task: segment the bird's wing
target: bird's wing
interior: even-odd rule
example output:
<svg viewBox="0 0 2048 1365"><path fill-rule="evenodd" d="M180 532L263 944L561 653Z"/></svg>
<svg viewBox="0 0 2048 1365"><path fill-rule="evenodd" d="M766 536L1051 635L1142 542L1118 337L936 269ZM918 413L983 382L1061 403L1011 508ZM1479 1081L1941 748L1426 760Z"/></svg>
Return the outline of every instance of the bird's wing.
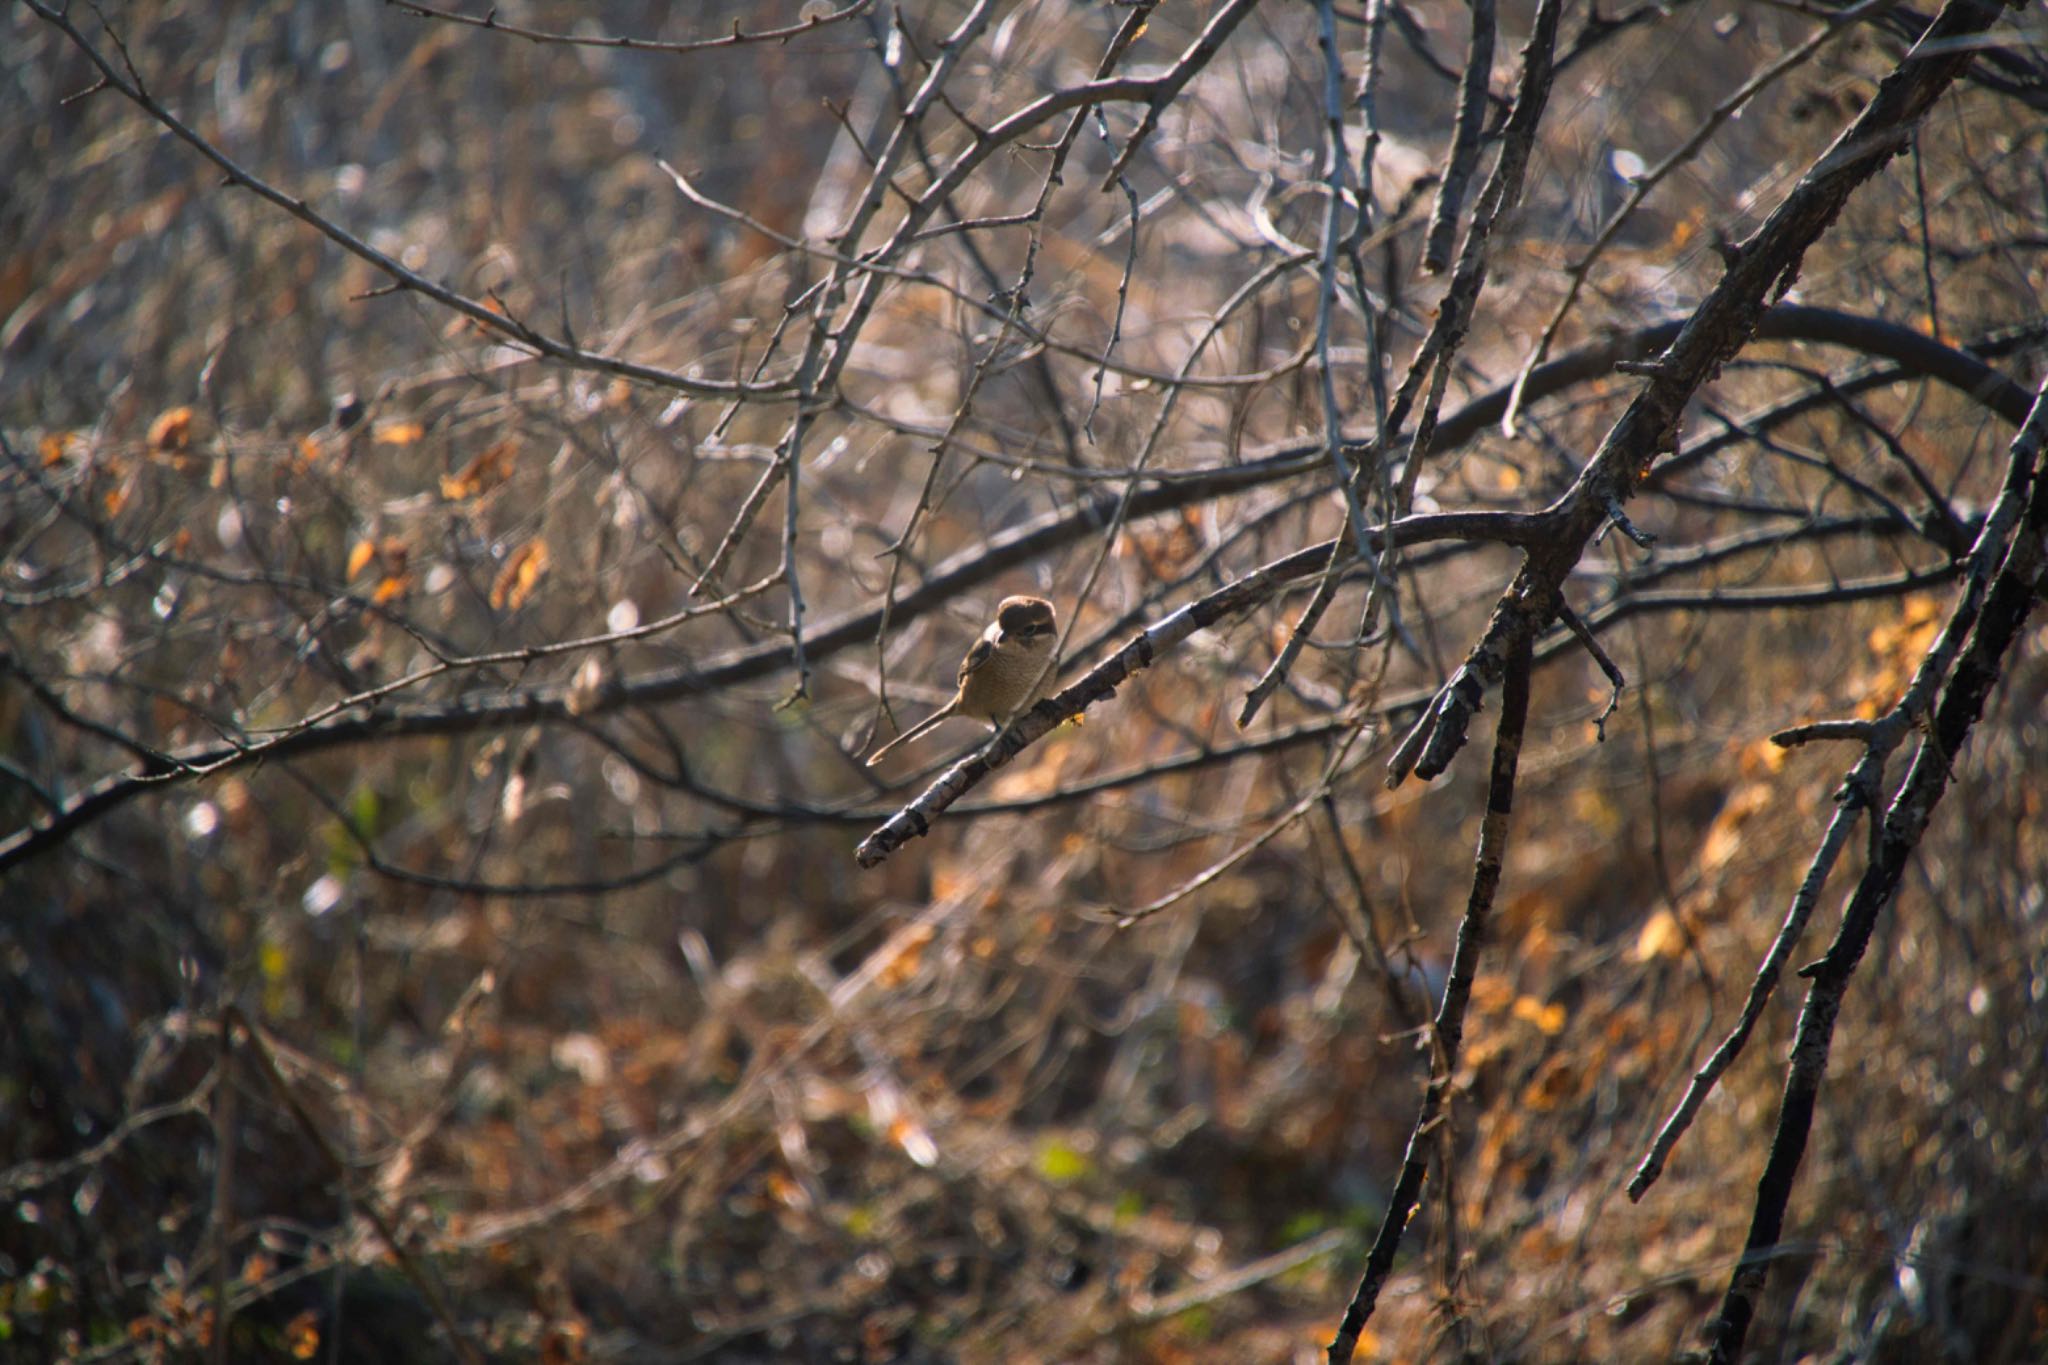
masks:
<svg viewBox="0 0 2048 1365"><path fill-rule="evenodd" d="M961 684L965 683L970 674L978 670L995 655L995 643L985 635L976 641L962 661L959 667L956 681Z"/></svg>

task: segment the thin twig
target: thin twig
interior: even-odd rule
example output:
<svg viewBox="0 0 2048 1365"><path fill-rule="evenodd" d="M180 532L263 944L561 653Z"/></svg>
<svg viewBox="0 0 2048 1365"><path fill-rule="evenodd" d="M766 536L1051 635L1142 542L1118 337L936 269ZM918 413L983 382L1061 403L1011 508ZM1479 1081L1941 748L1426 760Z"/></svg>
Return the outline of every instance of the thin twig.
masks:
<svg viewBox="0 0 2048 1365"><path fill-rule="evenodd" d="M1587 249L1566 269L1567 287L1517 374L1500 424L1503 435L1514 437L1528 377L1546 357L1593 267L1648 195L1672 173L1692 159L1727 121L1736 117L1762 91L1809 60L1832 38L1851 29L1873 10L1894 4L1897 0L1866 0L1834 15L1804 43L1765 66L1706 115L1691 136L1630 184L1629 194L1604 223Z"/></svg>
<svg viewBox="0 0 2048 1365"><path fill-rule="evenodd" d="M315 1122L277 1066L265 1035L235 1006L230 1005L222 1015L222 1029L239 1028L262 1075L305 1135L339 1178L348 1179L348 1167L320 1124ZM482 1365L482 1357L466 1334L461 1331L439 1286L405 1244L375 1202L365 1196L360 1209L398 1263L400 1269L419 1292L465 1365Z"/></svg>
<svg viewBox="0 0 2048 1365"><path fill-rule="evenodd" d="M875 0L852 0L836 10L814 13L794 24L746 33L736 19L730 32L716 39L669 41L622 36L592 35L540 30L505 22L495 7L480 17L432 7L414 0L385 0L386 4L406 14L500 33L535 43L673 54L686 54L768 42L781 43L865 14L872 8Z"/></svg>
<svg viewBox="0 0 2048 1365"><path fill-rule="evenodd" d="M1456 944L1431 1035L1430 1076L1412 1126L1402 1164L1360 1280L1326 1355L1332 1365L1347 1365L1387 1279L1421 1192L1428 1165L1428 1138L1446 1113L1458 1065L1469 999L1503 871L1512 814L1514 790L1528 714L1532 661L1526 642L1508 665L1487 798L1467 905L1457 929Z"/></svg>
<svg viewBox="0 0 2048 1365"><path fill-rule="evenodd" d="M1600 646L1596 638L1583 620L1571 607L1567 601L1561 599L1557 605L1557 615L1593 659L1610 684L1610 695L1607 705L1593 723L1600 741L1605 741L1605 722L1619 706L1621 695L1626 686L1626 679L1619 668Z"/></svg>
<svg viewBox="0 0 2048 1365"><path fill-rule="evenodd" d="M1841 925L1825 956L1799 971L1810 983L1796 1032L1777 1125L1759 1184L1744 1253L1707 1332L1710 1365L1736 1365L1765 1284L1770 1259L1782 1236L1791 1192L1806 1148L1844 997L1875 933L1880 914L1895 901L1904 873L1954 776L1954 764L2048 580L2048 480L2041 471L2041 452L2048 435L2048 384L2044 384L2029 422L2014 443L2007 484L2031 481L2026 511L2008 542L1987 523L1967 586L1922 671L1951 649L1958 650L1907 774L1873 834L1870 859L1843 913ZM1933 35L1964 6L1952 3L1928 31ZM1996 559L1996 573L1986 585L1978 565Z"/></svg>
<svg viewBox="0 0 2048 1365"><path fill-rule="evenodd" d="M787 399L789 388L781 383L747 384L714 382L592 351L545 335L488 303L459 293L406 268L396 259L370 245L300 199L246 170L151 95L133 68L124 76L73 23L63 9L40 0L24 0L32 12L58 28L97 68L105 85L131 100L222 172L225 178L293 216L389 277L392 289L412 291L466 317L489 332L573 368L610 374L693 395Z"/></svg>
<svg viewBox="0 0 2048 1365"><path fill-rule="evenodd" d="M1855 825L1878 804L1888 759L1930 714L1984 608L1994 576L2023 513L2030 488L2040 497L2039 455L2044 439L2048 439L2048 385L2044 385L2029 418L2011 444L2007 475L1966 563L1964 588L1944 628L1930 646L1898 702L1883 716L1871 721L1818 722L1779 733L1772 739L1784 747L1814 739L1856 739L1866 747L1838 788L1836 810L1776 935L1752 981L1748 997L1733 1029L1696 1074L1672 1114L1663 1123L1627 1187L1631 1199L1639 1201L1657 1179L1716 1084L1739 1057L1771 997Z"/></svg>
<svg viewBox="0 0 2048 1365"><path fill-rule="evenodd" d="M1478 160L1479 142L1488 104L1496 30L1494 0L1469 0L1470 28L1467 56L1461 76L1451 146L1431 211L1421 263L1424 274L1438 274L1450 261L1466 187Z"/></svg>

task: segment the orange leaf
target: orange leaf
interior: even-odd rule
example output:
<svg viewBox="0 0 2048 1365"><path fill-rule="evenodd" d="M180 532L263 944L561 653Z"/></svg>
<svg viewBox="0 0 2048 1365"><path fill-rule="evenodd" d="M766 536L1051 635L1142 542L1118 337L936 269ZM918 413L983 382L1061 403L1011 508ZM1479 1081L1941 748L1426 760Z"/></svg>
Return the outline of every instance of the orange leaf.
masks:
<svg viewBox="0 0 2048 1365"><path fill-rule="evenodd" d="M1678 958L1685 950L1687 937L1677 918L1669 910L1660 910L1643 925L1632 951L1632 958L1638 963L1646 963L1659 958Z"/></svg>
<svg viewBox="0 0 2048 1365"><path fill-rule="evenodd" d="M1497 973L1483 972L1475 978L1469 996L1471 1007L1482 1014L1494 1013L1511 1004L1515 994L1512 986L1506 978Z"/></svg>
<svg viewBox="0 0 2048 1365"><path fill-rule="evenodd" d="M352 547L347 560L346 573L346 580L352 581L360 574L374 556L376 548L372 541L366 538L360 540Z"/></svg>
<svg viewBox="0 0 2048 1365"><path fill-rule="evenodd" d="M413 421L393 421L378 424L373 438L380 444L403 446L414 444L421 440L426 432L423 424Z"/></svg>
<svg viewBox="0 0 2048 1365"><path fill-rule="evenodd" d="M188 448L191 434L192 412L190 408L181 406L164 412L153 421L148 431L148 444L152 450L160 452L181 452Z"/></svg>
<svg viewBox="0 0 2048 1365"><path fill-rule="evenodd" d="M1381 1340L1372 1329L1367 1328L1360 1333L1351 1358L1355 1361L1377 1360L1381 1351ZM1336 1319L1313 1324L1307 1329L1307 1339L1318 1348L1315 1354L1322 1354L1321 1349L1336 1333L1340 1324Z"/></svg>
<svg viewBox="0 0 2048 1365"><path fill-rule="evenodd" d="M62 461L71 451L78 442L77 433L66 431L49 433L43 436L39 444L42 466L48 468Z"/></svg>
<svg viewBox="0 0 2048 1365"><path fill-rule="evenodd" d="M1746 827L1775 801L1776 791L1770 784L1758 782L1743 785L1728 796L1705 836L1698 856L1701 868L1708 872L1717 872L1724 868L1742 848L1746 835Z"/></svg>
<svg viewBox="0 0 2048 1365"><path fill-rule="evenodd" d="M285 1327L285 1338L293 1358L310 1361L319 1353L320 1337L315 1310L308 1309L295 1316Z"/></svg>
<svg viewBox="0 0 2048 1365"><path fill-rule="evenodd" d="M549 566L549 552L545 541L539 537L526 542L513 552L493 583L489 598L492 607L516 610L526 602Z"/></svg>
<svg viewBox="0 0 2048 1365"><path fill-rule="evenodd" d="M1524 995L1516 999L1512 1007L1512 1015L1519 1020L1530 1023L1546 1036L1555 1036L1563 1031L1568 1013L1561 1004L1554 1003L1546 1004L1532 996Z"/></svg>
<svg viewBox="0 0 2048 1365"><path fill-rule="evenodd" d="M131 497L133 484L124 482L109 491L104 498L104 507L109 516L118 515Z"/></svg>
<svg viewBox="0 0 2048 1365"><path fill-rule="evenodd" d="M1789 752L1767 738L1760 738L1744 746L1738 754L1739 770L1744 778L1754 778L1783 771Z"/></svg>
<svg viewBox="0 0 2048 1365"><path fill-rule="evenodd" d="M443 335L453 338L466 332L481 336L491 336L493 329L481 321L469 316L456 316L451 318L443 330ZM499 299L492 297L484 301L483 306L486 311L501 316L508 316L508 310Z"/></svg>
<svg viewBox="0 0 2048 1365"><path fill-rule="evenodd" d="M409 574L399 573L382 579L371 596L374 603L381 604L391 601L409 589L412 580Z"/></svg>
<svg viewBox="0 0 2048 1365"><path fill-rule="evenodd" d="M899 949L881 968L877 975L877 983L884 989L893 989L914 978L921 965L925 948L935 936L936 930L928 924L915 925L904 935Z"/></svg>
<svg viewBox="0 0 2048 1365"><path fill-rule="evenodd" d="M771 1196L781 1203L793 1209L803 1210L811 1207L812 1201L802 1185L779 1171L770 1171L766 1177L765 1184Z"/></svg>
<svg viewBox="0 0 2048 1365"><path fill-rule="evenodd" d="M458 474L440 478L440 491L446 501L460 501L476 497L505 481L512 474L517 450L516 442L506 438L492 445L472 459Z"/></svg>

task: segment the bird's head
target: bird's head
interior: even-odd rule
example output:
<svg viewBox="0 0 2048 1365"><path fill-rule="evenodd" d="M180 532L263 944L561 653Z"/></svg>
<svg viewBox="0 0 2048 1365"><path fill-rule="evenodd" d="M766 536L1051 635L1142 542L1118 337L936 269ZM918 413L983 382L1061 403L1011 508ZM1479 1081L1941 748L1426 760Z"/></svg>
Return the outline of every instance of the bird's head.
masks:
<svg viewBox="0 0 2048 1365"><path fill-rule="evenodd" d="M1004 599L998 607L996 619L1003 641L1030 644L1053 638L1057 632L1056 614L1052 603L1044 599L1026 596L1013 596Z"/></svg>

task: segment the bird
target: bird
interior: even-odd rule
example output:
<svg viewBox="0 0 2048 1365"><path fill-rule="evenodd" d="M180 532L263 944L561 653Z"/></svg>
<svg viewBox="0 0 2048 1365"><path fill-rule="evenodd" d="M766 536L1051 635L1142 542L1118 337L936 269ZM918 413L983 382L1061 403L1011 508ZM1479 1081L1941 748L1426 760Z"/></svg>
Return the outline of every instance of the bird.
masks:
<svg viewBox="0 0 2048 1365"><path fill-rule="evenodd" d="M1042 598L1010 595L1000 602L995 616L958 665L956 695L931 716L889 742L866 759L867 766L873 766L895 748L926 733L945 720L958 714L982 720L999 730L1009 718L1042 698L1050 689L1057 663L1057 621L1053 603Z"/></svg>

